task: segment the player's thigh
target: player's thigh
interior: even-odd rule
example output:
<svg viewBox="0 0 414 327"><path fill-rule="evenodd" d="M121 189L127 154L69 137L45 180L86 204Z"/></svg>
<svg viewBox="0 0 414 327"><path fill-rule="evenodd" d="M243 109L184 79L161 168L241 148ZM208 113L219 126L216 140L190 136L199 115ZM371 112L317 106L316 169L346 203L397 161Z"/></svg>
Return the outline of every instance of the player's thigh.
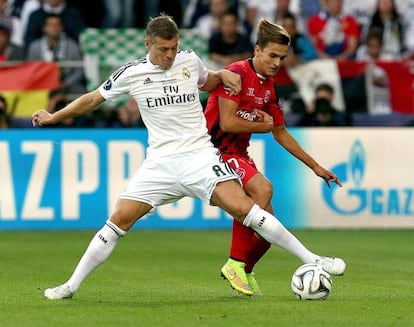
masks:
<svg viewBox="0 0 414 327"><path fill-rule="evenodd" d="M240 185L238 176L222 158L219 152L214 148L206 148L187 154L182 154L177 162L178 170L182 187L186 196L200 199L204 202L210 204L212 195L217 185L222 182L231 180L235 180Z"/></svg>
<svg viewBox="0 0 414 327"><path fill-rule="evenodd" d="M258 204L262 207L266 208L270 201L272 197L273 193L273 187L270 181L263 175L259 172L251 177L243 187L248 195Z"/></svg>
<svg viewBox="0 0 414 327"><path fill-rule="evenodd" d="M219 206L241 223L254 205L254 201L246 195L240 184L235 180L231 180L229 181L221 182L217 184L213 192L211 199L212 204Z"/></svg>
<svg viewBox="0 0 414 327"><path fill-rule="evenodd" d="M175 201L182 197L183 190L179 188L180 181L180 177L177 173L177 164L169 158L159 158L156 160L144 160L141 166L129 182L125 190L120 194L120 198L125 199L134 200L138 202L142 202L154 207Z"/></svg>
<svg viewBox="0 0 414 327"><path fill-rule="evenodd" d="M267 208L273 194L273 187L269 180L262 174L258 171L253 159L248 157L232 154L223 154L223 156L230 165L234 171L238 174L242 182L245 191L249 197L250 197L258 204L263 208Z"/></svg>

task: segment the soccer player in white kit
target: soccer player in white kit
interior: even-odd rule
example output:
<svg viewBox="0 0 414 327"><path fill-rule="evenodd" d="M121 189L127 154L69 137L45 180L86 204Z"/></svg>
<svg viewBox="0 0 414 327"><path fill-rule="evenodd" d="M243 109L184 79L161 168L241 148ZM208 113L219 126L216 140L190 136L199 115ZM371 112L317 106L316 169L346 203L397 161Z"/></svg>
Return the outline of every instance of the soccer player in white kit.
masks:
<svg viewBox="0 0 414 327"><path fill-rule="evenodd" d="M281 224L276 218L259 207L244 193L237 176L222 159L220 153L211 143L198 93L198 88L209 92L221 82L229 88L229 92L239 92L241 87L239 75L224 70L213 72L208 70L194 52L178 50L179 32L176 24L170 16L162 15L154 18L148 23L145 43L148 53L145 58L125 65L116 71L96 90L81 96L58 112L51 114L44 110L38 110L32 116L33 124L41 126L58 123L62 120L91 112L106 100L113 99L122 94L133 96L139 105L143 120L148 130L148 142L147 155L141 166L119 198L114 211L104 225L93 238L70 278L64 284L45 290L44 297L54 300L71 298L88 275L108 258L120 237L124 236L134 223L153 208L179 199L186 196L198 198L209 204L219 206L240 222L253 229L270 243L281 246L280 239L284 242L298 242ZM323 257L323 265L327 271L344 273L346 265L342 259ZM309 261L321 260L320 256L314 255Z"/></svg>

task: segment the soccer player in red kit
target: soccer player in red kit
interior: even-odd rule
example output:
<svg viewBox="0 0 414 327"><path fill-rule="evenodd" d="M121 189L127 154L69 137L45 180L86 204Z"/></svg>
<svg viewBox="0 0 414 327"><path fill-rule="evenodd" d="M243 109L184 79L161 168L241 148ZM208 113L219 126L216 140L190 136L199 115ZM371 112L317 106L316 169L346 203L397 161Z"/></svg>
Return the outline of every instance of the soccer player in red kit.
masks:
<svg viewBox="0 0 414 327"><path fill-rule="evenodd" d="M273 214L273 209L271 203L273 188L269 180L257 170L253 159L249 157L247 150L252 133L263 133L272 132L275 140L294 156L310 168L330 186L330 181L342 186L336 175L322 167L308 154L301 147L285 127L283 112L276 93L274 78L288 53L290 42L290 36L283 27L261 19L258 26L257 39L253 58L230 64L225 68L240 75L242 83L242 91L237 95L233 95L224 87L220 86L211 93L205 111L207 125L213 144L222 151L222 156L239 175L246 193L268 212ZM221 275L230 282L231 286L237 291L246 295L262 295L253 272L254 266L270 247L269 243L260 237L251 229L234 220L232 232L232 240L229 259L221 270ZM317 256L309 250L292 234L282 226L279 231L279 246L285 249L299 258L305 263L310 260L318 262L332 259L336 268L329 271L334 275L342 275L346 267L342 259Z"/></svg>

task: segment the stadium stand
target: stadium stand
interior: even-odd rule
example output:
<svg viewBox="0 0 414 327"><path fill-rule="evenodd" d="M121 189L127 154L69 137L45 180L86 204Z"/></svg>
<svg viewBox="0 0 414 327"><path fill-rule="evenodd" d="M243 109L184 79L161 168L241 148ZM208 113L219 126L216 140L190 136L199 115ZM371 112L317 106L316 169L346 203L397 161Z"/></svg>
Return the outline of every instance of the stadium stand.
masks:
<svg viewBox="0 0 414 327"><path fill-rule="evenodd" d="M147 51L144 46L145 30L141 29L128 28L122 29L106 29L86 28L80 36L80 43L82 50L83 48L88 90L92 90L99 86L109 75L113 71L124 63L143 57ZM193 49L203 60L208 58L208 42L194 30L190 29L182 29L180 32L180 49Z"/></svg>

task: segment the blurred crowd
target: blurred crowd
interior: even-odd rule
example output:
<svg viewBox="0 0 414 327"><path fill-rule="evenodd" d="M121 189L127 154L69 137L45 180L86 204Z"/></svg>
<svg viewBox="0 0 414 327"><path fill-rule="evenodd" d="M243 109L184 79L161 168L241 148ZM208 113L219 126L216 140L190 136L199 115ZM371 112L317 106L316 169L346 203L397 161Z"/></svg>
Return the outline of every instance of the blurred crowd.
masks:
<svg viewBox="0 0 414 327"><path fill-rule="evenodd" d="M285 62L285 67L291 67L317 59L330 58L338 60L358 60L368 62L383 61L414 60L414 0L179 0L0 0L0 63L42 60L59 62L61 71L61 88L50 91L50 111L58 110L70 100L69 94L83 94L86 90L86 81L82 65L75 65L82 61L83 56L79 41L79 35L86 27L101 28L144 28L150 18L163 12L173 16L179 27L185 29L194 29L208 41L209 60L218 67L222 67L234 61L252 57L257 20L262 17L284 26L292 37L291 52ZM352 125L350 118L334 109L330 100L333 90L327 83L315 86L315 100L305 108L302 117L295 123L304 126L345 126ZM143 127L136 104L132 99L124 103L82 120L74 120L63 125L70 127ZM0 128L14 125L6 110L7 106L4 97L0 96ZM387 82L379 70L374 71L376 87L387 88Z"/></svg>

